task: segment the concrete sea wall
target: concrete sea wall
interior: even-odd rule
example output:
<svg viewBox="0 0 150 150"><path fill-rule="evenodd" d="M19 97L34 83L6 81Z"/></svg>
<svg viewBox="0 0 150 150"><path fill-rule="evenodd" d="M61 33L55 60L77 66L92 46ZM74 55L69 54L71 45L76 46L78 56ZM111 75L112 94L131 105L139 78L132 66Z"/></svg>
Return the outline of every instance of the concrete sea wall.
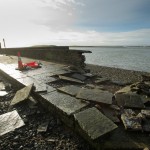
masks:
<svg viewBox="0 0 150 150"><path fill-rule="evenodd" d="M85 66L85 55L84 57L83 53L90 53L90 51L73 50L69 50L69 47L67 46L54 46L50 47L28 47L10 48L1 48L0 46L0 54L12 55L17 56L17 53L20 52L22 57L26 57L31 58L43 60L54 62L71 65L80 68L84 68Z"/></svg>

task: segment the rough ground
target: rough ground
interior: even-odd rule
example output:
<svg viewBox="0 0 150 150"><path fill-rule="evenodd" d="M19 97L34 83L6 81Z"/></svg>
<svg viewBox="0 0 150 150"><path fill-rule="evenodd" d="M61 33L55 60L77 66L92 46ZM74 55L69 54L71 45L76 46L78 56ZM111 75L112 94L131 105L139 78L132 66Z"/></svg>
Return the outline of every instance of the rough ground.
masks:
<svg viewBox="0 0 150 150"><path fill-rule="evenodd" d="M114 68L102 66L87 64L86 68L91 70L91 73L102 76L102 77L106 77L106 78L114 80L118 80L126 82L130 82L133 83L141 80L141 78L142 80L141 75L150 75L150 73L146 72L135 71L131 70L127 70L116 68Z"/></svg>

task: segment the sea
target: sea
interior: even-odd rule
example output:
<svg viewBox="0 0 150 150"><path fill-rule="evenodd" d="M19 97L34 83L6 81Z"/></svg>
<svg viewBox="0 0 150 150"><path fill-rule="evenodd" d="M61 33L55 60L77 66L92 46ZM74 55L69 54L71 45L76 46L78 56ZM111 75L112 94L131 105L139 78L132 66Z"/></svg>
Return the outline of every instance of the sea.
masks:
<svg viewBox="0 0 150 150"><path fill-rule="evenodd" d="M93 52L91 53L84 54L86 57L86 63L88 64L92 64L102 66L112 67L138 71L150 72L150 47L116 47L111 47L103 46L105 47L100 46L102 47L70 47L70 49L83 50L87 50Z"/></svg>

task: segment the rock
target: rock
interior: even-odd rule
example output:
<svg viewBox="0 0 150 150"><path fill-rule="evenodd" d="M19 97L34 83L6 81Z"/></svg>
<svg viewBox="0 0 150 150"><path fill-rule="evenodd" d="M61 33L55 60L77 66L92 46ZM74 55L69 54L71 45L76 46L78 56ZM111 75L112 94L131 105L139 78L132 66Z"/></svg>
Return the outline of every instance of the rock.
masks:
<svg viewBox="0 0 150 150"><path fill-rule="evenodd" d="M142 131L142 128L141 123L139 119L135 114L135 112L131 109L125 109L123 114L121 115L121 119L123 123L126 130L129 130L140 131L138 130Z"/></svg>

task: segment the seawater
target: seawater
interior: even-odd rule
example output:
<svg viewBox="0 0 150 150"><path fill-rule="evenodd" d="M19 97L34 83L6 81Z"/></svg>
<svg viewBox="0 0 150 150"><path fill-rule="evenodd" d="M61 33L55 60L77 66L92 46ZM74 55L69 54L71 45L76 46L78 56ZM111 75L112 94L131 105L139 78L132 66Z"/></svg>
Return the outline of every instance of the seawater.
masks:
<svg viewBox="0 0 150 150"><path fill-rule="evenodd" d="M138 71L150 72L150 47L70 47L70 49L85 50L89 50L93 53L85 54L86 58L86 63L88 64L92 64L102 66L112 67Z"/></svg>

